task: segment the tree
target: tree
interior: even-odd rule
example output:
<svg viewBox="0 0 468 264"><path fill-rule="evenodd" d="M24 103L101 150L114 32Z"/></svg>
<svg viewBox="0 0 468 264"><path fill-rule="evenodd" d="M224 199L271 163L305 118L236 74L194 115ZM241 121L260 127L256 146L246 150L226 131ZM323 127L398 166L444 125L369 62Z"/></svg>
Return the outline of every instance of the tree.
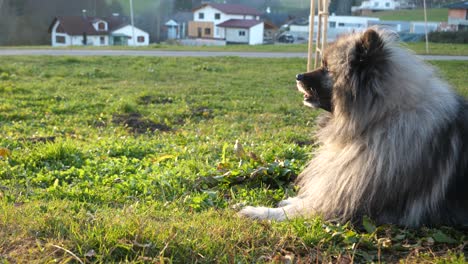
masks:
<svg viewBox="0 0 468 264"><path fill-rule="evenodd" d="M48 29L54 18L58 16L81 15L81 11L84 9L88 10L88 15L107 16L115 12L120 12L123 10L117 0L113 0L109 5L107 0L39 0L0 0L0 45L38 45L50 43L50 35L48 35Z"/></svg>
<svg viewBox="0 0 468 264"><path fill-rule="evenodd" d="M109 5L108 10L109 10L111 14L107 14L107 15L111 15L113 13L123 14L123 10L122 6L118 0L112 0L111 4Z"/></svg>
<svg viewBox="0 0 468 264"><path fill-rule="evenodd" d="M177 11L189 11L193 8L192 3L192 1L184 0L175 0L174 3L174 9Z"/></svg>
<svg viewBox="0 0 468 264"><path fill-rule="evenodd" d="M330 4L329 12L334 13L337 15L350 15L351 13L351 9L353 2L354 1L348 0L332 0Z"/></svg>

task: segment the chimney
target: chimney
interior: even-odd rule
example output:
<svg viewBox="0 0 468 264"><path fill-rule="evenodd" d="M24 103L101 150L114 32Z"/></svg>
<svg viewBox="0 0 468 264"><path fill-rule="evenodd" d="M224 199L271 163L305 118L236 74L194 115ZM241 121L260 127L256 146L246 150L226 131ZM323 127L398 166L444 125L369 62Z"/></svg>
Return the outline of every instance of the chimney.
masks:
<svg viewBox="0 0 468 264"><path fill-rule="evenodd" d="M84 9L82 11L82 18L85 19L87 18L87 11L88 10Z"/></svg>

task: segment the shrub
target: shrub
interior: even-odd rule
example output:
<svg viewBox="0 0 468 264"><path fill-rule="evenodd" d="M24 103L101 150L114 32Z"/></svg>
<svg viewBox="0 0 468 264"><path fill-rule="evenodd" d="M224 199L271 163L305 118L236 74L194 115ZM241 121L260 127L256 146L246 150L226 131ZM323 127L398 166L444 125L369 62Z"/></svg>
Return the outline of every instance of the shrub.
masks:
<svg viewBox="0 0 468 264"><path fill-rule="evenodd" d="M464 44L468 43L468 31L458 31L456 32L430 32L428 38L429 36L429 41L433 42L444 43L464 43Z"/></svg>

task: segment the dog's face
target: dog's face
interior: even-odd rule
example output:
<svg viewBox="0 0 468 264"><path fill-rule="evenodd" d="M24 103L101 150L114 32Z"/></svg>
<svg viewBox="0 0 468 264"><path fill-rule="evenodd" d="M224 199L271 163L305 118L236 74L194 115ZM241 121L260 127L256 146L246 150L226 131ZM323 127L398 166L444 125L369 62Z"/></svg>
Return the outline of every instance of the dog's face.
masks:
<svg viewBox="0 0 468 264"><path fill-rule="evenodd" d="M377 82L381 81L383 75L387 53L383 47L384 41L375 30L370 29L362 33L357 33L346 36L339 39L330 45L324 52L322 60L322 66L311 72L296 74L296 81L298 90L304 94L304 105L314 108L320 108L333 113L338 104L341 111L347 111L358 104L364 107L366 103L373 101L373 97L380 93L375 88Z"/></svg>
<svg viewBox="0 0 468 264"><path fill-rule="evenodd" d="M332 112L332 83L328 75L328 68L325 62L322 67L314 71L300 74L296 74L296 81L298 90L304 94L304 105L314 108L321 108L327 111Z"/></svg>

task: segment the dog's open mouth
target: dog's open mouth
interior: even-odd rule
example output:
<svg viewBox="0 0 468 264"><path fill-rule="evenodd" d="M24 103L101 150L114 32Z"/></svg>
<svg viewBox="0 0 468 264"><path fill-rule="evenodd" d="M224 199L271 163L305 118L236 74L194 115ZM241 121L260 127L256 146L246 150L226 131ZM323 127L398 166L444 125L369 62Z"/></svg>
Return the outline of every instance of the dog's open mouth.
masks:
<svg viewBox="0 0 468 264"><path fill-rule="evenodd" d="M303 105L313 108L318 108L320 107L320 103L317 92L314 89L305 87L303 83L299 81L297 81L297 87L299 91L303 93L304 97Z"/></svg>

